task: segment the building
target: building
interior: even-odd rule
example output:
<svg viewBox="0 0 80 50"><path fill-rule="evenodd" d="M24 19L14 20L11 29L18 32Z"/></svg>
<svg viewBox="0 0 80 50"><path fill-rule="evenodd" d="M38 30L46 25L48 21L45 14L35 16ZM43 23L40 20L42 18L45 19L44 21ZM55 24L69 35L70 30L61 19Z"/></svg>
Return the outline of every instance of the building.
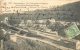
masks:
<svg viewBox="0 0 80 50"><path fill-rule="evenodd" d="M25 25L24 21L23 19L19 25L20 27L24 27Z"/></svg>
<svg viewBox="0 0 80 50"><path fill-rule="evenodd" d="M8 17L5 17L3 21L4 23L8 23Z"/></svg>

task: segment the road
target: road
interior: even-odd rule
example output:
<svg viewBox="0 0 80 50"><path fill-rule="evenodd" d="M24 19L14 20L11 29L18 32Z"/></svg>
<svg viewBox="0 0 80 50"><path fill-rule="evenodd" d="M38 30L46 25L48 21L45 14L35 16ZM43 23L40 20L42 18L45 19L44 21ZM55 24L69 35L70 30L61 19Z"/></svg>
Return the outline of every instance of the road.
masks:
<svg viewBox="0 0 80 50"><path fill-rule="evenodd" d="M44 40L36 38L29 37L23 36L16 34L15 35L15 36L20 37L27 39L36 40L36 41L40 41L44 43L48 44L52 46L54 46L60 49L65 50L74 50L69 48L68 48L61 46L60 46L49 41Z"/></svg>
<svg viewBox="0 0 80 50"><path fill-rule="evenodd" d="M33 40L37 40L45 43L50 45L54 46L63 50L63 49L66 50L73 50L73 49L62 46L48 41L36 38L23 36L16 34L15 36L21 37L27 39L27 38ZM58 37L58 36L53 35L39 31L35 30L32 30L38 33L36 34L38 35L49 38L50 39L57 40L55 41L60 41L60 39L62 39L66 40L66 39ZM27 32L32 29L25 30L27 29L18 28L16 29L22 30L26 32ZM73 42L76 42L74 39ZM71 41L71 40L70 39L70 41Z"/></svg>

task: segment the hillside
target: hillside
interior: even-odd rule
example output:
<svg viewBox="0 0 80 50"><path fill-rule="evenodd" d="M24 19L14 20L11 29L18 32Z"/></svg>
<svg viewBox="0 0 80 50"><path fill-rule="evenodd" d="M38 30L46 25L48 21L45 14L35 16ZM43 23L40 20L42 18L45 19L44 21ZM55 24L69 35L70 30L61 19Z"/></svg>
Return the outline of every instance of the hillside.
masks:
<svg viewBox="0 0 80 50"><path fill-rule="evenodd" d="M5 17L6 15L6 17L10 17L10 19L16 20L17 19L17 20L22 19L26 20L27 19L33 19L31 20L40 19L47 19L54 18L56 20L71 21L80 21L79 19L80 13L79 15L80 11L80 1L77 2L69 3L61 6L57 6L55 9L54 7L49 9L41 10L29 11L28 13L28 11L21 14L22 13L17 13L15 14L13 13L0 15L2 18ZM3 16L3 17L2 17L2 16ZM16 18L16 19L15 19L15 18Z"/></svg>

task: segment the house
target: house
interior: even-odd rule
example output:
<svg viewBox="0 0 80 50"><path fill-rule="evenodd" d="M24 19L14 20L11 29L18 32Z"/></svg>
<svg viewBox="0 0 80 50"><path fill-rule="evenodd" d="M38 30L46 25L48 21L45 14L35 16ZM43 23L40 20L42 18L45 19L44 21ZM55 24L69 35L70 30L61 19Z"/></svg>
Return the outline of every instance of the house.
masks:
<svg viewBox="0 0 80 50"><path fill-rule="evenodd" d="M4 23L8 23L8 17L5 17L3 21Z"/></svg>
<svg viewBox="0 0 80 50"><path fill-rule="evenodd" d="M23 19L19 25L20 27L24 27L25 25L24 21Z"/></svg>

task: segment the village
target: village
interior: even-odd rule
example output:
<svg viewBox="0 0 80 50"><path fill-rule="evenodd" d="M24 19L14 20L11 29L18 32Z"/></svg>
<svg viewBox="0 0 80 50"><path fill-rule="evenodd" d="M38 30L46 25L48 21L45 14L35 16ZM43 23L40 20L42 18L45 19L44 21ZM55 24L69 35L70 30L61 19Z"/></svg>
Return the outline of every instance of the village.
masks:
<svg viewBox="0 0 80 50"><path fill-rule="evenodd" d="M71 38L69 41L68 37L66 37L64 30L65 29L68 27L69 27L72 25L77 24L75 25L79 25L79 23L73 22L72 23L70 22L56 21L55 20L55 19L40 20L36 20L34 21L30 20L26 20L26 22L23 20L21 20L20 24L18 24L10 25L8 21L9 21L8 17L5 17L3 21L0 22L5 24L4 26L3 24L1 28L6 38L5 40L9 40L10 39L14 41L15 42L19 42L20 40L19 41L18 37L25 38L25 39L28 38L32 39L33 37L33 39L37 38L39 38L35 40L40 41L46 43L45 41L42 41L42 37L46 37L46 38L53 39L53 41L57 41L52 43L57 43L58 45L58 43L60 44L58 46L61 45L67 47L69 46L66 46L65 44L69 44L73 45L71 43L71 42L75 45L72 47L70 47L76 49L76 47L76 46L80 44L78 40L76 39L71 39L75 37L75 36L69 38ZM59 43L65 43L64 45L63 45ZM66 48L64 49L69 49L71 48ZM77 48L78 49L79 49L79 45ZM63 48L65 47L63 47L61 48L59 49L62 49ZM6 36L7 33L8 36ZM65 27L66 25L67 27ZM45 40L47 39L43 39ZM51 45L50 43L49 45ZM57 47L57 45L55 46ZM47 43L48 45L48 42ZM54 44L53 45L54 47Z"/></svg>

